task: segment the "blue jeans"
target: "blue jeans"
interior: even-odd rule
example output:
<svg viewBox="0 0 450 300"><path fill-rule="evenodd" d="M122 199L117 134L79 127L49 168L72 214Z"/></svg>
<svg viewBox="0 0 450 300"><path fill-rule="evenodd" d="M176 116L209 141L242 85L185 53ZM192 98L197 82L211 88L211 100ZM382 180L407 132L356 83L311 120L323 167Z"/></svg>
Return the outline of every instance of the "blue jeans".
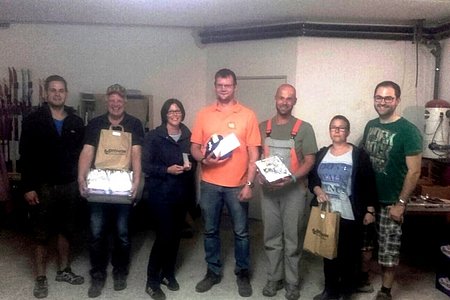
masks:
<svg viewBox="0 0 450 300"><path fill-rule="evenodd" d="M204 239L205 259L208 265L208 269L212 271L216 274L220 274L222 269L221 255L220 228L221 217L224 204L225 204L232 220L233 226L235 250L235 258L236 262L235 271L236 275L240 270L249 269L250 254L249 247L248 218L248 212L249 202L239 202L238 195L242 188L240 187L225 187L212 184L202 181L200 186L201 192L200 205L204 220Z"/></svg>
<svg viewBox="0 0 450 300"><path fill-rule="evenodd" d="M120 274L127 275L130 259L130 243L128 229L128 221L132 205L124 204L96 203L90 203L90 220L91 238L89 247L90 253L91 270L90 273L93 278L102 279L106 279L106 271L109 259L108 246L109 236L112 231L113 235L114 246L112 254L113 275Z"/></svg>

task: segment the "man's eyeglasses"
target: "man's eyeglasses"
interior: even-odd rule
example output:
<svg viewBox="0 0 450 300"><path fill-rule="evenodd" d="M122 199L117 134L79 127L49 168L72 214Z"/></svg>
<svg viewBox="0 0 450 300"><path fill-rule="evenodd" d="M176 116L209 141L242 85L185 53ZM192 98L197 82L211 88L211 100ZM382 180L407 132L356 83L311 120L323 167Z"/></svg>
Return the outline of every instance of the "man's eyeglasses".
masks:
<svg viewBox="0 0 450 300"><path fill-rule="evenodd" d="M345 132L347 129L347 127L335 127L333 126L329 128L331 130L329 131L341 132Z"/></svg>
<svg viewBox="0 0 450 300"><path fill-rule="evenodd" d="M181 110L169 110L167 113L168 116L176 115L180 115L182 114Z"/></svg>
<svg viewBox="0 0 450 300"><path fill-rule="evenodd" d="M218 89L230 89L235 86L232 84L215 84L215 87Z"/></svg>
<svg viewBox="0 0 450 300"><path fill-rule="evenodd" d="M384 102L389 104L393 102L396 98L397 97L388 96L384 97L377 95L375 96L374 97L374 101L378 103L381 103L383 99L384 101Z"/></svg>

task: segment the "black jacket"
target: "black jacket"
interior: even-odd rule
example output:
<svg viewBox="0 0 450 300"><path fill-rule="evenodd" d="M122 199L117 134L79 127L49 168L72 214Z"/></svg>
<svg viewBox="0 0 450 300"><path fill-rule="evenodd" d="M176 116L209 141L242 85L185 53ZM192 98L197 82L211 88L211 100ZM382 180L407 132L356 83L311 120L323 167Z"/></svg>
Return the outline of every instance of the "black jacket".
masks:
<svg viewBox="0 0 450 300"><path fill-rule="evenodd" d="M356 222L362 223L365 214L368 206L375 206L377 202L377 196L375 178L374 172L368 154L362 149L352 145L353 149L352 155L353 165L351 178L352 182L352 194L350 198L351 203ZM331 145L330 146L321 148L317 153L315 164L308 177L309 181L308 185L311 192L314 194L313 190L315 186L321 186L321 181L318 175L317 170L319 165L323 159ZM316 206L318 203L316 197L313 198L311 205Z"/></svg>
<svg viewBox="0 0 450 300"><path fill-rule="evenodd" d="M180 139L176 142L169 136L165 125L160 126L146 134L142 154L142 168L145 175L145 187L148 192L151 201L168 202L191 202L195 196L195 181L194 177L195 171L195 162L189 154L189 157L192 164L192 169L179 175L174 175L167 173L167 168L174 164L183 165L183 160L182 153L186 153L190 154L190 142L191 132L184 124L180 124L181 134Z"/></svg>
<svg viewBox="0 0 450 300"><path fill-rule="evenodd" d="M44 184L63 184L72 182L77 180L77 170L79 156L83 145L84 127L83 120L75 114L75 110L67 105L65 109L67 116L64 120L61 137L58 133L56 128L48 105L44 103L44 105L24 119L22 127L22 131L19 145L19 149L21 165L22 184L25 192L36 190L39 185Z"/></svg>

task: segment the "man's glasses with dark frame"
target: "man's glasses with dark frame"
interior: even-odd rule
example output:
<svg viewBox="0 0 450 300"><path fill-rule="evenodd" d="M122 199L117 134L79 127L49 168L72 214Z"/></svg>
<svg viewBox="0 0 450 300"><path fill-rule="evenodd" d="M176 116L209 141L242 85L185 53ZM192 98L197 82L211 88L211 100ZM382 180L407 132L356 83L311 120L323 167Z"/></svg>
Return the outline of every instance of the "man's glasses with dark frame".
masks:
<svg viewBox="0 0 450 300"><path fill-rule="evenodd" d="M384 100L385 103L389 104L393 103L396 98L397 97L387 96L384 97L377 95L375 96L374 97L374 101L378 103L380 103Z"/></svg>

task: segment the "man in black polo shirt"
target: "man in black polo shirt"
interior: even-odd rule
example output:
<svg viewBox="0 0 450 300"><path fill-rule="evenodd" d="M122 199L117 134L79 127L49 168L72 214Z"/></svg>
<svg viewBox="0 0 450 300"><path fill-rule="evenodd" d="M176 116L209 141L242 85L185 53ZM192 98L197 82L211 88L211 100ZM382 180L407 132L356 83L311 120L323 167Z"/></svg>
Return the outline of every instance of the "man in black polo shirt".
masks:
<svg viewBox="0 0 450 300"><path fill-rule="evenodd" d="M87 295L92 298L99 296L105 283L108 263L108 236L111 229L114 234L114 247L112 253L114 288L117 291L125 289L130 259L130 243L128 231L128 220L132 206L128 204L104 203L98 203L90 202L90 218L91 238L89 247L91 266L91 285ZM106 101L108 112L91 120L87 126L84 146L80 156L78 178L79 188L82 195L86 195L87 187L86 180L89 170L92 166L102 129L107 129L111 126L120 125L125 129L123 131L132 133L131 164L131 168L133 172L133 180L131 192L133 198L135 198L141 177L141 149L144 133L142 123L136 118L125 112L126 96L126 90L120 84L114 84L107 89L106 96Z"/></svg>

